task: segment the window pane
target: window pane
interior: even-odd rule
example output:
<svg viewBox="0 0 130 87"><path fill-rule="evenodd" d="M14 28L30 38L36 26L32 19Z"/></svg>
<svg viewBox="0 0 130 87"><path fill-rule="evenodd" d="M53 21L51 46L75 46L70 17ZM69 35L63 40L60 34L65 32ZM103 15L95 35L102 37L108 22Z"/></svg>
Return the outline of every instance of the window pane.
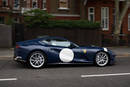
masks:
<svg viewBox="0 0 130 87"><path fill-rule="evenodd" d="M5 17L0 17L0 24L4 24L5 19L3 18Z"/></svg>
<svg viewBox="0 0 130 87"><path fill-rule="evenodd" d="M8 5L8 0L2 0L2 6L5 7Z"/></svg>
<svg viewBox="0 0 130 87"><path fill-rule="evenodd" d="M37 8L37 0L33 0L32 3L32 8Z"/></svg>
<svg viewBox="0 0 130 87"><path fill-rule="evenodd" d="M106 12L104 13L106 13L106 17L108 17L109 13L108 15L108 8L106 8Z"/></svg>
<svg viewBox="0 0 130 87"><path fill-rule="evenodd" d="M94 8L93 7L89 7L91 8L88 8L88 20L90 21L94 21L95 20L94 17L95 16L94 12Z"/></svg>
<svg viewBox="0 0 130 87"><path fill-rule="evenodd" d="M43 0L43 9L46 8L46 0Z"/></svg>
<svg viewBox="0 0 130 87"><path fill-rule="evenodd" d="M128 30L130 30L130 13L128 16Z"/></svg>
<svg viewBox="0 0 130 87"><path fill-rule="evenodd" d="M14 0L14 8L18 8L19 6L19 0Z"/></svg>
<svg viewBox="0 0 130 87"><path fill-rule="evenodd" d="M90 20L88 21L94 21L94 14L90 14Z"/></svg>
<svg viewBox="0 0 130 87"><path fill-rule="evenodd" d="M90 8L90 13L94 13L94 9L92 8Z"/></svg>
<svg viewBox="0 0 130 87"><path fill-rule="evenodd" d="M68 8L68 0L59 0L59 8Z"/></svg>
<svg viewBox="0 0 130 87"><path fill-rule="evenodd" d="M102 28L104 28L105 23L103 19L102 20Z"/></svg>
<svg viewBox="0 0 130 87"><path fill-rule="evenodd" d="M105 22L105 28L108 28L108 19L106 17Z"/></svg>
<svg viewBox="0 0 130 87"><path fill-rule="evenodd" d="M109 8L105 7L101 8L101 20L102 28L107 30L109 26Z"/></svg>

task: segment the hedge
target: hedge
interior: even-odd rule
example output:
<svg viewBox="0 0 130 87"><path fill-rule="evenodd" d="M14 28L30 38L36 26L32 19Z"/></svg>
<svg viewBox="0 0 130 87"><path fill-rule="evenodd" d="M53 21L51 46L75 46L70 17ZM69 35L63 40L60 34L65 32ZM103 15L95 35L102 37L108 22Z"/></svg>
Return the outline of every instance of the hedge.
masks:
<svg viewBox="0 0 130 87"><path fill-rule="evenodd" d="M100 26L100 23L98 22L92 22L84 20L51 20L49 21L45 23L46 22L39 24L36 25L38 26L34 25L36 26L30 25L28 23L27 27L32 28L37 28L35 27L44 28L65 28L70 29L74 28L87 29L97 29L98 28L99 30Z"/></svg>
<svg viewBox="0 0 130 87"><path fill-rule="evenodd" d="M74 28L87 29L85 28L91 29L95 29L100 28L100 23L96 22L91 22L84 20L50 20L52 21L47 21L49 22L45 24L41 24L40 27L43 28L66 28L71 29L69 28Z"/></svg>
<svg viewBox="0 0 130 87"><path fill-rule="evenodd" d="M25 17L24 15L24 21L26 26L30 28L40 27L41 28L69 28L67 29L73 28L74 30L74 28L89 29L93 29L100 28L100 23L98 22L92 22L85 20L51 20L54 19L53 16L42 10L38 9L33 9L35 10L31 10L24 13Z"/></svg>

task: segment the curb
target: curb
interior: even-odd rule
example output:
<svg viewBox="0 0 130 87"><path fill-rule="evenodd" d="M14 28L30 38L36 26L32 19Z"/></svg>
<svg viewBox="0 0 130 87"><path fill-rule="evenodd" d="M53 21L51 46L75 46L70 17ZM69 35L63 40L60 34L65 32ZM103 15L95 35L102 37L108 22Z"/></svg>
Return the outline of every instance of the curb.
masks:
<svg viewBox="0 0 130 87"><path fill-rule="evenodd" d="M126 54L119 54L115 57L130 57L130 53Z"/></svg>
<svg viewBox="0 0 130 87"><path fill-rule="evenodd" d="M0 61L3 60L13 60L13 56L0 56Z"/></svg>

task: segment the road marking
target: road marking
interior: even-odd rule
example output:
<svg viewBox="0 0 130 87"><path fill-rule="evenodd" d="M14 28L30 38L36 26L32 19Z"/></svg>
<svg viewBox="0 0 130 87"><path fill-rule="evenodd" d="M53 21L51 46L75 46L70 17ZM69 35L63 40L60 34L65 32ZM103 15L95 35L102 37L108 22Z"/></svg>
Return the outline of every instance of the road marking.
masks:
<svg viewBox="0 0 130 87"><path fill-rule="evenodd" d="M14 81L19 79L16 78L8 78L4 79L0 79L0 81Z"/></svg>
<svg viewBox="0 0 130 87"><path fill-rule="evenodd" d="M86 78L95 77L101 77L114 76L123 76L130 75L130 73L118 73L114 74L101 74L89 75L81 75L82 78Z"/></svg>

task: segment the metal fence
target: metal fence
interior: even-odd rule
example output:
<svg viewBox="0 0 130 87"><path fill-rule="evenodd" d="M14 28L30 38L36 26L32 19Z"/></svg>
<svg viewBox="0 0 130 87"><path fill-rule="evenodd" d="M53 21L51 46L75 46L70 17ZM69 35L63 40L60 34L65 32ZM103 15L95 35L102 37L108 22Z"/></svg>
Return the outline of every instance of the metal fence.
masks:
<svg viewBox="0 0 130 87"><path fill-rule="evenodd" d="M80 45L94 45L101 46L101 29L71 29L59 28L49 29L35 28L31 29L27 28L24 28L24 25L20 24L15 24L14 28L13 26L14 34L13 33L14 37L13 35L14 39L14 43L20 41L33 39L41 36L58 36L63 37L69 39L69 40L74 42Z"/></svg>

